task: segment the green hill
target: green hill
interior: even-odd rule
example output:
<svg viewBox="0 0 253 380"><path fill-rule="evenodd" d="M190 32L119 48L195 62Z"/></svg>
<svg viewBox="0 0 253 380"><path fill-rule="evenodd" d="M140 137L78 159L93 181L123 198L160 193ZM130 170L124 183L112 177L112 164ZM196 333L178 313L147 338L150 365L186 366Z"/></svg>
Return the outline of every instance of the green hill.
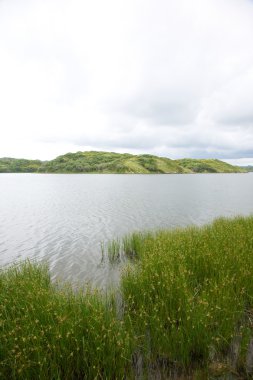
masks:
<svg viewBox="0 0 253 380"><path fill-rule="evenodd" d="M38 172L38 171L42 164L42 161L36 160L21 159L9 158L0 158L0 173L12 173L10 172L17 173L23 173Z"/></svg>
<svg viewBox="0 0 253 380"><path fill-rule="evenodd" d="M150 173L180 173L185 171L176 162L167 158L161 158L150 155L138 155L124 154L105 152L78 152L76 153L70 153L60 156L53 160L42 164L40 171L45 172L69 172L92 173Z"/></svg>
<svg viewBox="0 0 253 380"><path fill-rule="evenodd" d="M198 173L242 173L248 171L238 166L233 166L225 162L215 159L182 159L180 160L176 160L177 163L186 170L189 170L189 172Z"/></svg>
<svg viewBox="0 0 253 380"><path fill-rule="evenodd" d="M204 159L200 160L194 159L190 159L172 160L168 158L145 154L141 155L124 154L109 152L92 152L83 152L69 153L60 156L50 161L45 161L9 158L0 158L0 173L27 173L31 172L46 173L135 173L139 174L160 173L238 173L247 171L239 167L230 165L224 162L217 160L208 160Z"/></svg>
<svg viewBox="0 0 253 380"><path fill-rule="evenodd" d="M240 167L248 172L253 172L253 166L251 165L247 165L249 166L240 166Z"/></svg>

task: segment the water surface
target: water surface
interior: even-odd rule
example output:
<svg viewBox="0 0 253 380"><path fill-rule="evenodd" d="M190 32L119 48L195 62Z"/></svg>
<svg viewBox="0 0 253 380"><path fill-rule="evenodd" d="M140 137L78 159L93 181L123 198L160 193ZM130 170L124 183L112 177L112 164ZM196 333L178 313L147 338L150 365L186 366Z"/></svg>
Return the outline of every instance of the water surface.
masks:
<svg viewBox="0 0 253 380"><path fill-rule="evenodd" d="M0 174L0 267L21 259L29 258L37 260L46 260L49 264L53 278L60 278L74 282L83 282L91 280L97 285L102 286L117 278L118 274L116 270L100 263L101 259L100 244L133 231L149 229L170 228L192 224L202 225L211 221L218 216L248 215L253 213L253 174L206 174L184 175L115 175L75 174L68 175L40 174Z"/></svg>

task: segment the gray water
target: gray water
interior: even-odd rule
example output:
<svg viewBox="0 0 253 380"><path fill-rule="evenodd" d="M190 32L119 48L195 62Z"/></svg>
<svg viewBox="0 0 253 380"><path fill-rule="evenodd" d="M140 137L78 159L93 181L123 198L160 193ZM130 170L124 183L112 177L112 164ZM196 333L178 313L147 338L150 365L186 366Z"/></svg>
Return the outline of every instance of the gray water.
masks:
<svg viewBox="0 0 253 380"><path fill-rule="evenodd" d="M27 258L38 261L44 260L48 262L53 279L61 279L77 283L92 281L94 285L102 286L116 280L118 276L118 270L106 264L101 264L101 243L137 230L172 228L191 224L200 225L207 223L220 216L248 215L253 213L253 174L243 174L155 175L88 175L4 174L0 174L0 267Z"/></svg>

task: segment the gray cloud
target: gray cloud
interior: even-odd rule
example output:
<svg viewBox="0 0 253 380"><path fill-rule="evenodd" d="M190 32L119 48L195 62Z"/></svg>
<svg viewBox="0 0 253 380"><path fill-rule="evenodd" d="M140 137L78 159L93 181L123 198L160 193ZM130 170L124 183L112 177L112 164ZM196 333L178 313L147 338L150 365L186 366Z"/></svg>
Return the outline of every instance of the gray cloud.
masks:
<svg viewBox="0 0 253 380"><path fill-rule="evenodd" d="M133 116L140 119L146 120L150 124L157 126L164 125L184 125L193 122L197 114L197 109L189 102L181 100L171 100L165 95L160 94L155 96L151 96L148 98L144 96L139 98L135 99L122 107L122 111L127 114L129 113Z"/></svg>
<svg viewBox="0 0 253 380"><path fill-rule="evenodd" d="M1 106L0 119L1 131L0 156L19 156L35 158L52 158L67 151L87 149L154 153L172 157L214 157L228 159L253 158L253 114L252 110L253 88L253 51L251 47L253 36L253 3L246 0L194 0L190 3L186 0L140 0L116 1L116 0L85 2L81 0L41 0L35 1L1 0L0 5L0 102Z"/></svg>

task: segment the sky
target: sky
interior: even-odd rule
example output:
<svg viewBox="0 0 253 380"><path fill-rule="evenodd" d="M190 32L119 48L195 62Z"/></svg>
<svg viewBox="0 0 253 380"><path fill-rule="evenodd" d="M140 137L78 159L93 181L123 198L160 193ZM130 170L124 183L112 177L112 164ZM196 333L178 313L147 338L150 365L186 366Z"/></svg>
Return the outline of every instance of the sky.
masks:
<svg viewBox="0 0 253 380"><path fill-rule="evenodd" d="M217 158L234 164L245 165L253 163L253 0L25 0L0 0L0 157L10 157L49 160L63 153L89 150L156 154L174 159L187 157L196 158Z"/></svg>

